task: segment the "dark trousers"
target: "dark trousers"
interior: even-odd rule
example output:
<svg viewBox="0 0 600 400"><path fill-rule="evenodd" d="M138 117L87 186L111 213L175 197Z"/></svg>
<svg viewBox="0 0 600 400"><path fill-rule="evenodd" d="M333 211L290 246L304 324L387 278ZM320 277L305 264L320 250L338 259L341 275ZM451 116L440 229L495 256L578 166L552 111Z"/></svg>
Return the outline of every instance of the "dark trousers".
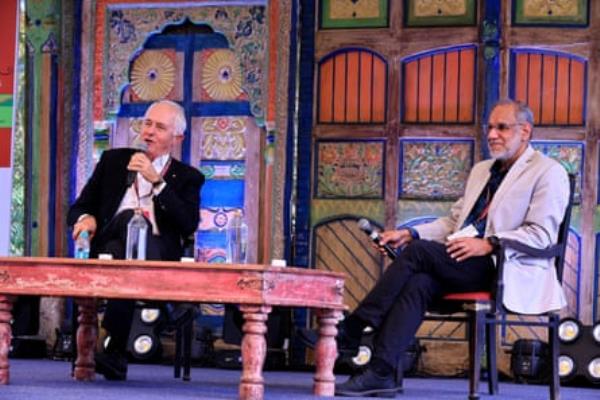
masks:
<svg viewBox="0 0 600 400"><path fill-rule="evenodd" d="M107 349L108 352L112 352L125 353L132 323L135 306L135 300L108 299L102 323L102 327L109 333L110 339ZM109 229L103 232L103 244L98 246L98 253L104 253L111 254L114 259L125 259L125 247L127 232L127 224L133 213L131 210L125 210L114 218ZM151 260L163 260L164 248L159 236L156 236L151 233L151 224L147 221L149 226L146 259Z"/></svg>
<svg viewBox="0 0 600 400"><path fill-rule="evenodd" d="M457 262L448 256L444 244L423 240L415 240L408 245L387 269L382 276L353 313L358 318L376 329L374 356L393 367L397 366L400 359L414 337L424 317L426 311L434 301L439 300L445 293L489 290L495 268L491 256L473 257L461 262Z"/></svg>

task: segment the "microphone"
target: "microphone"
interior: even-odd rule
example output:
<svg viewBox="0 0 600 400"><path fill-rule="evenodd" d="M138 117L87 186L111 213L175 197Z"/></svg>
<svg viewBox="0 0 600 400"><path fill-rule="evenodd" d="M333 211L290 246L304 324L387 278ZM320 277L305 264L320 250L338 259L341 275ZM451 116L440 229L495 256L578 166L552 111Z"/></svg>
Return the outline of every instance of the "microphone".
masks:
<svg viewBox="0 0 600 400"><path fill-rule="evenodd" d="M387 255L393 260L397 257L396 251L388 244L383 244L385 245L380 244L381 238L379 233L370 223L367 219L361 217L357 222L359 229L360 229L369 235L370 239L378 246L383 248Z"/></svg>
<svg viewBox="0 0 600 400"><path fill-rule="evenodd" d="M137 136L134 140L131 145L131 149L132 148L136 150L134 154L138 152L146 152L148 148L148 147L147 143L143 141ZM130 186L134 183L137 176L137 171L128 171L127 174L126 183L126 187Z"/></svg>

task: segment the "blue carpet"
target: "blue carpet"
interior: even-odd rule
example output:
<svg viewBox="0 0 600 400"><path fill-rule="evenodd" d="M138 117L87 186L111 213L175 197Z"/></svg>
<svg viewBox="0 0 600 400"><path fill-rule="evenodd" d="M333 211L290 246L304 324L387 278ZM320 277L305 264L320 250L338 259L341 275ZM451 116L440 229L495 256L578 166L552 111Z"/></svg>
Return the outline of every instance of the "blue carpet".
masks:
<svg viewBox="0 0 600 400"><path fill-rule="evenodd" d="M232 399L237 398L237 387L240 376L240 371L192 368L192 382L184 382L173 378L173 367L158 365L130 365L127 382L106 382L100 375L95 382L76 382L70 378L70 363L58 361L10 359L11 384L0 388L0 400L72 400L76 399L89 400L154 400L173 399L177 400ZM410 378L405 380L405 393L397 396L399 400L433 399L466 400L468 384L467 379L432 379ZM270 371L265 373L265 399L275 400L312 399L312 374L305 372L292 372ZM542 400L548 398L548 388L541 386L501 383L500 388L501 394L496 396L482 395L481 400ZM600 389L564 387L561 390L562 400L600 400ZM338 382L344 381L347 377L338 376ZM481 390L487 389L482 385Z"/></svg>

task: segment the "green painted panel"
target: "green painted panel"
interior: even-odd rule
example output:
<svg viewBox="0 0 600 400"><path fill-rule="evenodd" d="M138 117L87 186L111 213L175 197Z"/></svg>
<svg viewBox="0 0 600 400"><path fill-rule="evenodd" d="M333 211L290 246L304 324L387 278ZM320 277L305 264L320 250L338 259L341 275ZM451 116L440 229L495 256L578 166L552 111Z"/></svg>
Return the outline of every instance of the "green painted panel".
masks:
<svg viewBox="0 0 600 400"><path fill-rule="evenodd" d="M311 204L311 226L314 226L324 219L342 215L354 215L368 218L381 224L384 222L385 210L383 200L314 200Z"/></svg>
<svg viewBox="0 0 600 400"><path fill-rule="evenodd" d="M449 201L433 201L411 200L399 200L397 204L397 213L396 226L404 225L416 219L419 219L427 217L439 217L447 215L453 203Z"/></svg>
<svg viewBox="0 0 600 400"><path fill-rule="evenodd" d="M458 26L475 25L477 12L475 0L442 0L438 1L420 0L407 0L405 8L405 25L411 27L440 26Z"/></svg>
<svg viewBox="0 0 600 400"><path fill-rule="evenodd" d="M321 0L321 29L358 28L375 28L388 26L388 0Z"/></svg>
<svg viewBox="0 0 600 400"><path fill-rule="evenodd" d="M588 21L589 4L588 0L567 0L555 1L549 0L545 1L535 0L514 0L513 25L562 26L560 25L573 26L588 26Z"/></svg>
<svg viewBox="0 0 600 400"><path fill-rule="evenodd" d="M13 96L11 95L0 94L0 127L12 127L13 102Z"/></svg>

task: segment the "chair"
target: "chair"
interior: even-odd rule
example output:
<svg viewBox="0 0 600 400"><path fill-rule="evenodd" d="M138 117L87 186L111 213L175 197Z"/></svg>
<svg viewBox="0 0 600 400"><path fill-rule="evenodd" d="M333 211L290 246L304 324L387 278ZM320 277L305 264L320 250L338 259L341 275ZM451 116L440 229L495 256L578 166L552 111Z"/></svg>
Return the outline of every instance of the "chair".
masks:
<svg viewBox="0 0 600 400"><path fill-rule="evenodd" d="M494 289L488 292L453 293L445 295L442 301L442 306L455 306L457 302L467 314L465 318L457 317L434 317L429 319L458 320L465 320L468 324L469 350L469 400L479 399L478 390L480 377L481 357L483 351L484 339L487 347L488 381L488 390L491 395L498 393L498 375L496 363L496 325L501 324L536 326L545 326L548 330L548 335L551 363L550 400L559 400L560 382L558 372L558 363L559 349L558 332L559 314L555 312L548 312L540 315L546 318L542 321L513 321L507 322L505 317L509 314L519 315L505 309L503 305L503 272L505 251L510 248L537 258L555 258L555 266L558 279L562 284L562 279L575 186L575 175L569 174L570 195L565 215L559 229L558 240L556 244L545 249L533 248L515 240L502 239L496 253L497 261L497 277Z"/></svg>
<svg viewBox="0 0 600 400"><path fill-rule="evenodd" d="M192 341L193 337L193 326L196 308L196 304L184 303L179 303L175 310L175 315L173 319L173 324L175 328L175 345L174 368L174 378L180 378L183 369L183 375L182 379L185 381L190 381Z"/></svg>
<svg viewBox="0 0 600 400"><path fill-rule="evenodd" d="M193 335L193 326L196 308L196 304L186 303L177 303L171 317L171 322L175 329L175 345L174 368L174 378L180 378L182 369L183 369L183 375L182 379L185 381L190 381L192 343ZM184 257L194 258L195 250L195 236L193 234L184 239L182 244Z"/></svg>

